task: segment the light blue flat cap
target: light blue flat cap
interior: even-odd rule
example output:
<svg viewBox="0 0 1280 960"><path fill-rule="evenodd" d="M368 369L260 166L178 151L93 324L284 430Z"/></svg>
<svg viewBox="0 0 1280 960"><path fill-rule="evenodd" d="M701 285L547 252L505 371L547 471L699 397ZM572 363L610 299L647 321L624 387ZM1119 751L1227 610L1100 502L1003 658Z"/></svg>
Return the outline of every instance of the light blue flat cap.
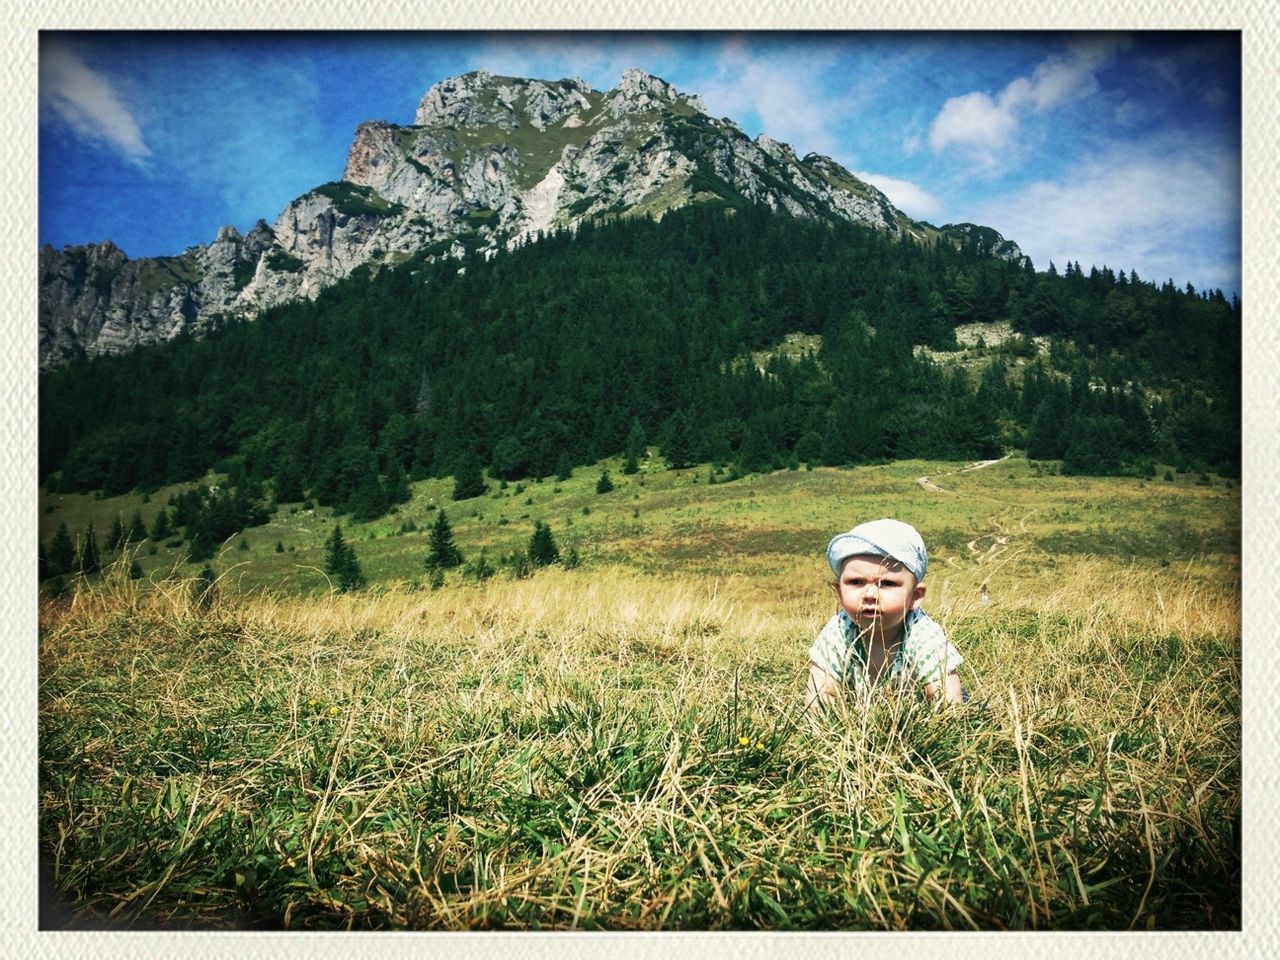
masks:
<svg viewBox="0 0 1280 960"><path fill-rule="evenodd" d="M928 565L928 557L923 539L913 526L901 521L885 518L864 523L834 537L827 547L827 559L833 572L838 578L842 563L848 558L857 555L884 556L898 561L920 581L924 578Z"/></svg>

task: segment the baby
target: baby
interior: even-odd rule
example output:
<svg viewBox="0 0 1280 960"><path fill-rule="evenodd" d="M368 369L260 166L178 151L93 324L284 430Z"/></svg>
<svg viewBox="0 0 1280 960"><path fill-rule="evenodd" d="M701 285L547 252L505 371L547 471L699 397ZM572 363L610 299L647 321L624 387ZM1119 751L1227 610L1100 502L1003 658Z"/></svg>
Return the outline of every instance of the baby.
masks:
<svg viewBox="0 0 1280 960"><path fill-rule="evenodd" d="M920 609L926 589L922 582L929 562L922 536L910 525L892 518L866 522L832 538L827 550L840 610L827 622L810 649L810 672L805 705L816 713L835 700L843 687L865 694L885 677L920 686L929 701L962 702L967 699L956 671L963 660L940 626Z"/></svg>

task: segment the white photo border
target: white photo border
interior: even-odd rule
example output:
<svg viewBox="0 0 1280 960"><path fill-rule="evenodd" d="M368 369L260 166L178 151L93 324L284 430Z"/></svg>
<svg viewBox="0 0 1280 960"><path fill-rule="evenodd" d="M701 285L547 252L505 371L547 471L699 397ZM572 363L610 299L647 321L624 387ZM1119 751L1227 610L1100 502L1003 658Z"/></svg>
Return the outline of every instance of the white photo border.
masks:
<svg viewBox="0 0 1280 960"><path fill-rule="evenodd" d="M0 833L7 864L0 904L0 952L10 956L118 956L293 957L404 956L567 958L615 953L666 960L676 953L743 959L781 955L817 960L862 956L1022 957L1123 958L1159 954L1163 960L1193 960L1261 956L1279 942L1272 892L1280 888L1280 828L1269 804L1277 798L1277 717L1272 678L1280 674L1280 645L1274 639L1277 623L1277 544L1280 534L1275 425L1280 414L1280 319L1278 229L1277 17L1269 0L1186 0L1175 5L1127 0L1023 0L1015 5L921 0L788 3L654 0L646 4L474 0L433 3L314 0L308 3L182 2L175 0L53 0L9 10L4 50L4 183L0 337L8 469L0 473L1 553L7 574L0 590L4 651L0 664ZM615 934L127 932L39 931L37 927L37 429L37 49L40 30L109 29L134 30L239 29L536 30L1239 30L1243 64L1242 295L1246 316L1243 342L1244 450L1242 467L1243 685L1243 930L1237 932L1143 933L974 933L695 933Z"/></svg>

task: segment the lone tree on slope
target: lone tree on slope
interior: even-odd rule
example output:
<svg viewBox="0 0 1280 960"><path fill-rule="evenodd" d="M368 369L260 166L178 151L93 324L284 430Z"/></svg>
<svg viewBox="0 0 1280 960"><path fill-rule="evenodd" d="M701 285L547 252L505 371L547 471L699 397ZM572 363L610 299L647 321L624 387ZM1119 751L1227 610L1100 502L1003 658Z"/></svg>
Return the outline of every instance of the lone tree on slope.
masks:
<svg viewBox="0 0 1280 960"><path fill-rule="evenodd" d="M431 570L451 568L459 566L463 561L463 556L454 541L452 529L445 512L442 508L438 514L430 533L429 544L429 552L426 562L427 568Z"/></svg>

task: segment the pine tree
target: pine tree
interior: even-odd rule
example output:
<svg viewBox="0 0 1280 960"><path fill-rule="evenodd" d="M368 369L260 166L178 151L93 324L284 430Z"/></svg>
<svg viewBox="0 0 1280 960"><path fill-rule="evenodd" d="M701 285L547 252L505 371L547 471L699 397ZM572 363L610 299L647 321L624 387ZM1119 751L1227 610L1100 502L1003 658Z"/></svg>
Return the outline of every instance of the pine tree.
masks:
<svg viewBox="0 0 1280 960"><path fill-rule="evenodd" d="M185 529L188 542L187 553L188 562L202 562L212 558L217 550L218 539L214 530L214 518L211 509L202 509L197 516Z"/></svg>
<svg viewBox="0 0 1280 960"><path fill-rule="evenodd" d="M390 505L387 491L377 474L367 474L361 480L353 492L348 504L354 522L363 522L373 520L386 513Z"/></svg>
<svg viewBox="0 0 1280 960"><path fill-rule="evenodd" d="M147 531L143 520L140 511L135 511L130 523L127 535L129 542L137 544L147 539Z"/></svg>
<svg viewBox="0 0 1280 960"><path fill-rule="evenodd" d="M326 550L325 573L336 579L339 591L346 592L365 586L365 580L353 547L346 543L342 536L340 524L336 524L333 533L326 542Z"/></svg>
<svg viewBox="0 0 1280 960"><path fill-rule="evenodd" d="M561 451L558 457L555 473L557 481L565 481L571 478L573 465L571 459L566 451Z"/></svg>
<svg viewBox="0 0 1280 960"><path fill-rule="evenodd" d="M607 469L603 469L601 475L598 480L595 488L597 494L602 494L610 492L614 489L614 485L608 473Z"/></svg>
<svg viewBox="0 0 1280 960"><path fill-rule="evenodd" d="M172 532L169 513L165 508L161 508L156 517L151 530L151 538L156 541L161 541L168 537Z"/></svg>
<svg viewBox="0 0 1280 960"><path fill-rule="evenodd" d="M769 439L767 429L759 418L752 418L746 429L745 435L739 453L738 461L742 473L771 471L774 467L773 449Z"/></svg>
<svg viewBox="0 0 1280 960"><path fill-rule="evenodd" d="M1039 460L1061 459L1065 454L1069 439L1068 434L1074 420L1066 390L1055 384L1050 387L1037 407L1031 419L1026 440L1026 453L1028 458Z"/></svg>
<svg viewBox="0 0 1280 960"><path fill-rule="evenodd" d="M446 513L442 508L439 512L431 530L429 540L429 553L425 563L430 570L457 567L463 562L463 556L454 541L451 527L447 519Z"/></svg>
<svg viewBox="0 0 1280 960"><path fill-rule="evenodd" d="M293 457L287 457L276 470L274 481L275 499L277 503L290 503L303 501L305 494L301 469Z"/></svg>
<svg viewBox="0 0 1280 960"><path fill-rule="evenodd" d="M116 514L112 521L106 541L106 550L113 551L120 549L124 542L126 534L122 518L120 514Z"/></svg>
<svg viewBox="0 0 1280 960"><path fill-rule="evenodd" d="M216 574L210 565L206 564L192 583L192 597L198 605L204 608L210 607L216 598Z"/></svg>
<svg viewBox="0 0 1280 960"><path fill-rule="evenodd" d="M101 566L100 556L97 545L93 524L91 522L87 528L78 560L78 570L84 574L90 574L99 571Z"/></svg>
<svg viewBox="0 0 1280 960"><path fill-rule="evenodd" d="M640 459L646 455L645 445L646 437L643 427L638 418L634 418L626 443L626 459L623 471L625 475L632 475L638 472Z"/></svg>
<svg viewBox="0 0 1280 960"><path fill-rule="evenodd" d="M506 436L495 444L492 456L491 473L501 479L513 480L527 475L530 464L530 455L525 445L517 436Z"/></svg>
<svg viewBox="0 0 1280 960"><path fill-rule="evenodd" d="M413 497L406 471L398 460L392 460L386 476L386 489L389 502L394 505L408 502Z"/></svg>
<svg viewBox="0 0 1280 960"><path fill-rule="evenodd" d="M820 463L821 459L823 439L821 434L814 430L809 430L800 436L794 451L796 459L811 464Z"/></svg>
<svg viewBox="0 0 1280 960"><path fill-rule="evenodd" d="M51 575L58 575L72 572L75 567L76 559L75 548L64 521L62 522L55 533L48 552L48 570Z"/></svg>
<svg viewBox="0 0 1280 960"><path fill-rule="evenodd" d="M487 489L484 482L481 465L477 457L473 453L464 456L456 467L454 475L455 482L452 497L455 501L470 499L484 494Z"/></svg>
<svg viewBox="0 0 1280 960"><path fill-rule="evenodd" d="M690 423L687 415L683 410L679 410L668 420L666 440L662 448L662 452L671 469L682 469L692 465L694 440Z"/></svg>
<svg viewBox="0 0 1280 960"><path fill-rule="evenodd" d="M559 550L555 543L550 527L541 521L537 521L527 549L527 558L533 566L544 566L557 563L560 559Z"/></svg>

